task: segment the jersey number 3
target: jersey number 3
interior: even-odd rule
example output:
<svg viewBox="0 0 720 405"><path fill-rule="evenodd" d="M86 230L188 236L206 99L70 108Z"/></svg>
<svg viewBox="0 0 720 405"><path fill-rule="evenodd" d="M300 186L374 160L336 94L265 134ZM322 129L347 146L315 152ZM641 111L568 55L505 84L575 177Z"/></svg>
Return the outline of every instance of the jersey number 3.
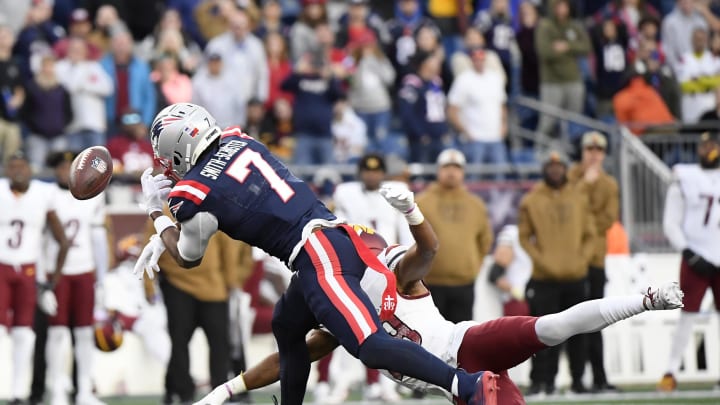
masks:
<svg viewBox="0 0 720 405"><path fill-rule="evenodd" d="M273 190L280 198L283 202L287 202L295 193L291 186L277 174L270 164L264 159L260 153L249 149L246 149L238 156L228 168L226 172L229 176L243 184L251 172L250 165L254 165L255 167L270 185Z"/></svg>

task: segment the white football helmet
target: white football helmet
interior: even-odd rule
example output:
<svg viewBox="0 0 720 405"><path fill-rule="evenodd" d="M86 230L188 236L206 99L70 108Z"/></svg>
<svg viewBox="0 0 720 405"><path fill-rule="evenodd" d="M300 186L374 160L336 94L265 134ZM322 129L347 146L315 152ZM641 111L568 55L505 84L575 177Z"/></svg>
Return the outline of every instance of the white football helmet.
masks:
<svg viewBox="0 0 720 405"><path fill-rule="evenodd" d="M150 136L156 162L165 168L165 174L177 180L183 178L196 163L200 155L220 136L222 131L217 125L215 118L203 107L188 103L176 103L165 108L157 114L152 124Z"/></svg>

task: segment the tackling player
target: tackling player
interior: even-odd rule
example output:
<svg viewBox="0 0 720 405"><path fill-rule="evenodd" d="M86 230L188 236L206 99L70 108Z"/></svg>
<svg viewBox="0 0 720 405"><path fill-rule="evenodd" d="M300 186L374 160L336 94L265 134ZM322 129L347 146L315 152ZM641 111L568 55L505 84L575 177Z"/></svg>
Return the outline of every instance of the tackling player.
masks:
<svg viewBox="0 0 720 405"><path fill-rule="evenodd" d="M421 345L450 365L470 370L489 370L499 373L498 403L505 405L525 404L521 392L509 377L507 370L523 362L541 349L560 344L573 335L598 331L614 323L645 311L681 308L682 292L676 283L668 283L657 289L648 288L647 294L613 297L583 302L559 313L537 317L519 316L505 317L482 323L468 321L455 324L442 318L422 280L429 268L439 244L435 234L428 222L409 226L417 243L409 248L397 245L386 247L384 240L364 230L360 233L371 248L376 247L380 257L397 276L398 305L393 318L383 323L384 328L395 338L412 341ZM272 354L253 368L218 387L194 405L221 405L232 394L265 386L277 380L279 372L278 354ZM308 350L313 360L319 359L337 346L337 340L325 331L317 330L307 340ZM415 204L412 192L403 188L383 188L381 191L391 205L402 211ZM367 272L360 283L378 309L385 281L372 272ZM382 371L387 375L409 388L437 392L431 385L397 373Z"/></svg>
<svg viewBox="0 0 720 405"><path fill-rule="evenodd" d="M284 405L302 404L310 368L310 358L305 341L306 334L320 323L328 329L350 353L370 368L389 369L435 384L472 404L495 404L496 374L480 372L472 374L452 368L420 347L404 340L393 339L383 330L373 305L360 287L360 280L368 266L385 280L380 318L391 319L397 301L394 276L365 245L351 228L337 219L316 197L307 184L297 178L260 143L233 127L221 132L213 117L202 107L185 103L168 106L157 115L152 125L151 142L157 159L178 182L170 191L171 181L164 175L152 176L149 168L141 178L145 207L157 231L141 255L136 269L144 268L150 276L157 267L157 259L164 249L183 267L194 267L201 261L210 236L219 230L234 238L260 248L285 262L295 273L287 290L276 306L272 324L280 355L281 398ZM406 217L413 225L422 222L423 216L414 205L405 210ZM169 195L170 209L181 226L177 228L170 218L162 214L163 200Z"/></svg>
<svg viewBox="0 0 720 405"><path fill-rule="evenodd" d="M74 351L77 367L77 396L75 401L76 405L100 405L105 404L92 394L93 385L91 378L95 343L93 332L93 316L96 279L102 283L102 276L107 273L108 262L107 233L105 227L105 203L103 194L87 200L76 200L69 191L70 166L76 154L69 152L58 152L48 157L48 166L54 169L58 188L55 194L55 206L57 215L63 226L70 245L62 272L54 287L54 292L57 299L56 313L50 317L45 350L47 361L49 387L51 394L51 405L68 405L69 382L66 347L71 345L70 325L74 336ZM58 251L58 244L50 239L47 244L47 258L54 258Z"/></svg>
<svg viewBox="0 0 720 405"><path fill-rule="evenodd" d="M667 191L663 222L664 233L674 248L683 252L680 267L680 286L687 295L684 299L684 305L673 339L667 372L658 384L658 389L664 391L673 391L677 386L675 375L679 369L685 349L692 332L692 326L698 316L702 300L708 288L712 289L716 309L720 310L720 251L717 247L717 242L720 237L720 193L717 188L720 181L720 141L718 133L703 133L698 147L699 164L678 164L673 167L675 180L669 187Z"/></svg>
<svg viewBox="0 0 720 405"><path fill-rule="evenodd" d="M0 179L0 334L6 333L9 327L12 340L12 351L13 379L11 385L11 404L21 404L29 386L28 369L32 362L35 334L32 328L37 297L36 284L36 276L38 263L42 249L43 233L47 225L59 246L55 262L46 266L51 266L53 277L49 284L56 282L62 270L68 250L69 244L55 210L55 186L31 179L32 175L30 164L24 155L17 153L9 158L5 167L6 179ZM58 306L52 291L46 289L41 296L41 303L50 312Z"/></svg>

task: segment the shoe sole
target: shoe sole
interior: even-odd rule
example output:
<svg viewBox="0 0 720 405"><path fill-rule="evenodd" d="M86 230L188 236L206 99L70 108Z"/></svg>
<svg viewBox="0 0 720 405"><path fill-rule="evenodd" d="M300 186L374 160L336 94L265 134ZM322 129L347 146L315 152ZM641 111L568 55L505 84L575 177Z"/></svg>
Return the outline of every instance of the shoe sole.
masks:
<svg viewBox="0 0 720 405"><path fill-rule="evenodd" d="M498 385L497 386L499 375L490 372L484 372L481 378L482 387L475 394L471 399L470 403L481 405L498 405L497 399Z"/></svg>

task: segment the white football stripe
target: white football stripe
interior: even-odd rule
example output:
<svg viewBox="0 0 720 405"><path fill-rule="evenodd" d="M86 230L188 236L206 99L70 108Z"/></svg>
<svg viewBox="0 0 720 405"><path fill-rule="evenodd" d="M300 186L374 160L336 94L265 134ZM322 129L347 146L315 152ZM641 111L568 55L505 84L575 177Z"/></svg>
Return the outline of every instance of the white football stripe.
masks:
<svg viewBox="0 0 720 405"><path fill-rule="evenodd" d="M362 314L361 310L355 305L350 297L346 294L333 275L333 268L326 252L315 234L312 234L308 239L321 261L321 264L323 268L323 276L333 291L337 294L341 301L341 303L352 315L363 333L363 338L366 338L372 334L372 328Z"/></svg>
<svg viewBox="0 0 720 405"><path fill-rule="evenodd" d="M183 185L178 185L174 187L174 190L179 191L184 191L189 193L193 195L201 200L203 200L206 198L207 194L199 189L195 187L188 184L181 184Z"/></svg>

